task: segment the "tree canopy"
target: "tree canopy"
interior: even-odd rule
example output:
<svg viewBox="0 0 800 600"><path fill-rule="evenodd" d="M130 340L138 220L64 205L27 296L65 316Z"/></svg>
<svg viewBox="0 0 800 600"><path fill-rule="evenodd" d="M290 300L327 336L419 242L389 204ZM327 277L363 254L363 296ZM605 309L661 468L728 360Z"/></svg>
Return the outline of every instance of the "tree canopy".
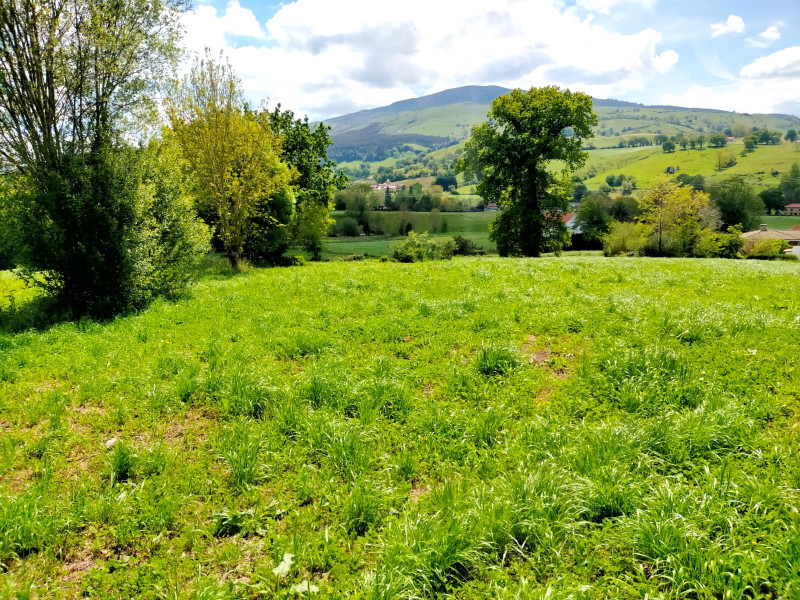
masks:
<svg viewBox="0 0 800 600"><path fill-rule="evenodd" d="M572 189L567 173L584 165L587 154L581 150L584 140L593 136L591 127L597 124L597 118L592 109L592 99L588 95L551 86L524 91L518 88L492 101L488 121L473 128L471 138L467 141L463 156L456 164L456 171L481 176L476 190L486 202L498 204L503 209L491 225L490 237L496 244L501 255L539 256L544 251L561 249L568 242L568 234L560 216L568 205ZM561 161L561 169L555 172L548 168L555 161Z"/></svg>

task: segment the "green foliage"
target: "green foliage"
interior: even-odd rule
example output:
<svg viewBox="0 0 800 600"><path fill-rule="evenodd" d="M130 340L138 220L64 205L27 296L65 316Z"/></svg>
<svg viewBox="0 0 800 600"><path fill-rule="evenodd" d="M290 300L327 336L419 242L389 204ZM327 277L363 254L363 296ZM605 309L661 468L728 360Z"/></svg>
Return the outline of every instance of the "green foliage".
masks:
<svg viewBox="0 0 800 600"><path fill-rule="evenodd" d="M463 157L455 164L457 171L481 176L477 188L482 199L505 207L490 227L490 235L502 256L537 256L546 251L559 251L569 243L569 235L559 215L566 209L571 194L567 173L583 165L587 156L581 149L584 140L592 136L591 126L597 124L590 96L553 87L531 89L527 92L517 89L493 101L488 122L473 128L472 136L466 144ZM547 166L554 160L562 161L564 167L560 173L552 173Z"/></svg>
<svg viewBox="0 0 800 600"><path fill-rule="evenodd" d="M167 99L167 110L175 137L191 170L196 192L205 214L210 216L218 239L232 267L238 269L251 234L263 238L270 227L284 227L292 196L287 196L284 191L291 181L292 173L280 156L280 141L273 131L245 106L240 85L229 63L214 60L208 50L204 58L197 57L190 72L174 85ZM257 239L252 245L257 259L274 260L276 253L280 255L287 235L280 231L272 239Z"/></svg>
<svg viewBox="0 0 800 600"><path fill-rule="evenodd" d="M336 234L340 236L351 237L359 236L361 234L362 230L358 223L357 219L349 216L338 221L336 227Z"/></svg>
<svg viewBox="0 0 800 600"><path fill-rule="evenodd" d="M651 232L649 228L640 223L624 222L615 221L610 225L609 232L603 238L603 245L605 256L636 256L640 255L644 248Z"/></svg>
<svg viewBox="0 0 800 600"><path fill-rule="evenodd" d="M457 247L453 238L447 237L428 237L427 233L418 234L410 230L407 237L404 241L392 244L392 257L399 262L411 263L429 260L449 260L455 254Z"/></svg>
<svg viewBox="0 0 800 600"><path fill-rule="evenodd" d="M675 151L676 146L674 142L670 141L667 141L662 144L662 148L665 153L670 153Z"/></svg>
<svg viewBox="0 0 800 600"><path fill-rule="evenodd" d="M751 231L758 226L765 209L764 203L760 197L756 195L752 187L740 178L729 178L711 187L710 192L712 201L718 210L724 227L741 226L744 231Z"/></svg>
<svg viewBox="0 0 800 600"><path fill-rule="evenodd" d="M455 245L454 255L469 256L477 253L477 248L475 243L470 239L459 234L452 238Z"/></svg>
<svg viewBox="0 0 800 600"><path fill-rule="evenodd" d="M744 245L744 240L741 236L742 232L741 226L728 227L727 233L714 232L707 229L701 230L695 242L693 252L693 256L701 258L740 258Z"/></svg>
<svg viewBox="0 0 800 600"><path fill-rule="evenodd" d="M782 189L779 187L770 187L760 192L759 195L763 203L768 214L773 213L780 213L785 210L786 202Z"/></svg>
<svg viewBox="0 0 800 600"><path fill-rule="evenodd" d="M784 240L778 239L765 239L763 240L759 240L745 246L745 254L749 256L752 255L778 255L791 247L789 243Z"/></svg>
<svg viewBox="0 0 800 600"><path fill-rule="evenodd" d="M592 242L601 240L605 234L609 232L609 227L613 219L609 212L608 203L606 199L592 196L581 202L578 209L575 221L586 240Z"/></svg>
<svg viewBox="0 0 800 600"><path fill-rule="evenodd" d="M800 203L800 166L795 161L792 165L789 171L782 176L780 186L784 198L785 204Z"/></svg>

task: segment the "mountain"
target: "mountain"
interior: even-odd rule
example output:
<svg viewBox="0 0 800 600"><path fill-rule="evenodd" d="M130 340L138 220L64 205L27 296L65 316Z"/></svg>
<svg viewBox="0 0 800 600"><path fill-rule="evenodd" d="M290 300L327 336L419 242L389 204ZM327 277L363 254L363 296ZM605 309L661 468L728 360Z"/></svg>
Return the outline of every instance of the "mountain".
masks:
<svg viewBox="0 0 800 600"><path fill-rule="evenodd" d="M386 169L398 162L430 154L454 153L469 136L471 127L485 120L491 101L510 90L497 86L464 86L421 97L399 101L385 107L361 111L327 120L334 143L329 152L330 157L348 167L362 163L382 163ZM742 114L710 109L700 109L669 106L651 106L611 99L594 99L594 109L599 119L594 139L589 141L590 147L607 148L648 145L656 134L676 135L680 133L687 135L707 134L735 127L750 129L754 127L785 131L790 128L800 128L800 118L788 115Z"/></svg>

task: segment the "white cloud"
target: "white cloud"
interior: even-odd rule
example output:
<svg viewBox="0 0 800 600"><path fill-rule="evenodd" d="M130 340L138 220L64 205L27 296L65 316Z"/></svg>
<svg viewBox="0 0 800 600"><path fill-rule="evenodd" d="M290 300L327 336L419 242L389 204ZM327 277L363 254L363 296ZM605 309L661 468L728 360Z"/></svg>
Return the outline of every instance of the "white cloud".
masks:
<svg viewBox="0 0 800 600"><path fill-rule="evenodd" d="M604 14L610 14L613 9L622 4L636 4L643 8L649 9L653 8L657 0L577 0L578 5L589 11Z"/></svg>
<svg viewBox="0 0 800 600"><path fill-rule="evenodd" d="M779 30L779 26L774 25L769 27L764 31L753 37L747 38L745 40L748 45L752 47L766 48L781 38L781 34Z"/></svg>
<svg viewBox="0 0 800 600"><path fill-rule="evenodd" d="M725 23L711 24L712 34L712 38L729 33L738 34L744 33L745 29L745 25L743 20L741 17L734 15L730 15Z"/></svg>
<svg viewBox="0 0 800 600"><path fill-rule="evenodd" d="M554 83L601 97L616 97L630 90L644 90L649 80L671 69L680 59L674 49L658 50L662 35L650 28L631 35L611 32L574 8L563 8L562 0L496 0L489 5L483 0L406 0L399 15L396 4L371 0L350 0L346 10L330 0L297 0L281 7L266 24L267 37L263 43L235 47L230 38L235 33L234 16L246 25L252 13L232 3L222 16L211 7L201 5L187 16L187 48L197 51L207 46L225 51L244 84L247 96L256 101L265 98L316 118L387 104L397 100L462 85L487 84L527 87ZM610 7L620 0L584 0Z"/></svg>
<svg viewBox="0 0 800 600"><path fill-rule="evenodd" d="M740 72L740 76L750 79L759 79L776 78L781 79L800 78L800 46L792 46L757 59L751 63L742 68Z"/></svg>
<svg viewBox="0 0 800 600"><path fill-rule="evenodd" d="M228 4L224 13L219 15L213 6L206 4L200 4L195 10L185 14L183 23L185 30L184 44L189 48L196 51L201 51L206 47L221 50L231 38L246 37L265 39L266 35L258 20L251 10L241 7L238 0L231 0Z"/></svg>

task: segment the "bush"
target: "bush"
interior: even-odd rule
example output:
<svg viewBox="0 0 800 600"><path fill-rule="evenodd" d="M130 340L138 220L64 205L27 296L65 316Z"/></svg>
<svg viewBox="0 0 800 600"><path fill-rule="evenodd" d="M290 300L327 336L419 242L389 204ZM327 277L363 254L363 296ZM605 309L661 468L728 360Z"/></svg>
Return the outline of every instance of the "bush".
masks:
<svg viewBox="0 0 800 600"><path fill-rule="evenodd" d="M465 255L463 256L474 255L478 252L475 243L470 239L459 234L452 238L455 244L455 248L454 255Z"/></svg>
<svg viewBox="0 0 800 600"><path fill-rule="evenodd" d="M446 260L451 258L454 254L457 248L456 243L453 238L447 237L429 238L427 233L420 234L410 231L406 240L392 245L392 257L399 262L411 263L414 262L421 262L427 260Z"/></svg>
<svg viewBox="0 0 800 600"><path fill-rule="evenodd" d="M614 222L611 226L608 234L603 237L603 248L605 256L615 256L619 255L628 256L635 256L640 255L646 244L649 232L645 226L641 224Z"/></svg>
<svg viewBox="0 0 800 600"><path fill-rule="evenodd" d="M789 243L783 240L777 239L758 240L751 244L749 242L745 247L745 254L749 255L782 255L784 250L788 249L791 247Z"/></svg>
<svg viewBox="0 0 800 600"><path fill-rule="evenodd" d="M693 257L706 258L740 258L740 254L744 245L744 241L741 237L741 227L729 227L727 233L721 233L713 232L707 229L701 230L695 242L693 252Z"/></svg>
<svg viewBox="0 0 800 600"><path fill-rule="evenodd" d="M88 156L67 156L60 172L33 177L17 176L11 192L4 200L14 235L11 245L23 276L33 280L46 294L55 298L75 317L86 315L104 317L144 306L158 295L176 296L189 284L195 274L194 266L207 248L209 232L189 207L178 162L166 145L155 142L141 151L106 139Z"/></svg>
<svg viewBox="0 0 800 600"><path fill-rule="evenodd" d="M337 223L336 231L338 236L349 237L356 237L361 234L361 230L356 219L351 217L345 217Z"/></svg>
<svg viewBox="0 0 800 600"><path fill-rule="evenodd" d="M795 261L799 261L798 257L794 254L783 254L761 253L753 253L746 256L747 259L766 260L776 260Z"/></svg>

